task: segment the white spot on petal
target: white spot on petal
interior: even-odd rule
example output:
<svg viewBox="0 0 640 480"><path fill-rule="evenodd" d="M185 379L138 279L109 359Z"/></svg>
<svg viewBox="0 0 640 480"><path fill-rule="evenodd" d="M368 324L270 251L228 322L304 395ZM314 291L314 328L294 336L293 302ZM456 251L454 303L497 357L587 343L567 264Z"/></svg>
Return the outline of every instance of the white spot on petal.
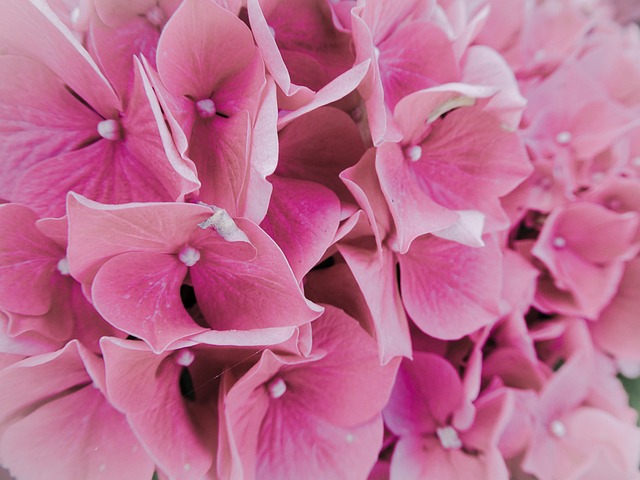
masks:
<svg viewBox="0 0 640 480"><path fill-rule="evenodd" d="M177 352L174 358L175 362L179 365L186 367L190 366L194 362L195 356L193 352L187 349L184 349Z"/></svg>
<svg viewBox="0 0 640 480"><path fill-rule="evenodd" d="M160 7L156 5L147 11L146 16L147 20L154 26L159 27L163 25L166 21L166 17L163 11Z"/></svg>
<svg viewBox="0 0 640 480"><path fill-rule="evenodd" d="M373 47L374 56L377 62L379 60L380 56L380 51L378 47Z"/></svg>
<svg viewBox="0 0 640 480"><path fill-rule="evenodd" d="M555 248L560 249L564 248L566 246L566 242L565 238L558 236L559 237L555 237L552 241L552 243Z"/></svg>
<svg viewBox="0 0 640 480"><path fill-rule="evenodd" d="M459 437L457 432L454 428L450 426L442 427L436 430L437 435L443 448L448 449L458 449L462 447L462 443Z"/></svg>
<svg viewBox="0 0 640 480"><path fill-rule="evenodd" d="M198 115L202 118L209 118L213 117L216 113L216 108L214 103L212 99L206 98L208 99L203 99L196 102L196 108Z"/></svg>
<svg viewBox="0 0 640 480"><path fill-rule="evenodd" d="M107 140L114 141L120 139L120 125L116 120L112 119L107 119L98 123L97 130L100 136Z"/></svg>
<svg viewBox="0 0 640 480"><path fill-rule="evenodd" d="M603 172L594 172L591 177L593 182L598 183L599 183L603 180L605 175L604 174Z"/></svg>
<svg viewBox="0 0 640 480"><path fill-rule="evenodd" d="M214 211L213 215L206 220L198 224L199 228L206 229L212 226L220 236L226 240L232 242L241 241L250 243L249 239L243 231L239 229L234 221L226 211L227 210L214 206L209 207Z"/></svg>
<svg viewBox="0 0 640 480"><path fill-rule="evenodd" d="M422 156L422 148L418 145L413 145L406 150L406 155L407 153L408 158L415 162L419 160Z"/></svg>
<svg viewBox="0 0 640 480"><path fill-rule="evenodd" d="M285 393L287 389L287 386L285 382L281 377L277 377L268 383L267 388L272 399L276 399L282 397Z"/></svg>
<svg viewBox="0 0 640 480"><path fill-rule="evenodd" d="M57 270L63 275L69 275L70 273L70 269L68 260L65 256L65 258L60 259L58 263L57 264Z"/></svg>
<svg viewBox="0 0 640 480"><path fill-rule="evenodd" d="M99 472L104 472L106 470L106 466L105 464L101 464L98 468Z"/></svg>
<svg viewBox="0 0 640 480"><path fill-rule="evenodd" d="M179 254L179 258L181 262L185 264L187 267L191 267L197 263L200 258L200 254L199 250L198 250L193 247L187 245L182 248Z"/></svg>
<svg viewBox="0 0 640 480"><path fill-rule="evenodd" d="M558 144L565 145L572 141L572 136L570 132L566 131L562 131L556 135L556 141Z"/></svg>
<svg viewBox="0 0 640 480"><path fill-rule="evenodd" d="M353 443L355 439L354 435L350 433L346 435L345 440L348 443Z"/></svg>
<svg viewBox="0 0 640 480"><path fill-rule="evenodd" d="M634 167L640 167L640 156L633 158L631 162Z"/></svg>
<svg viewBox="0 0 640 480"><path fill-rule="evenodd" d="M268 27L270 32L272 36L273 37L275 38L276 33L274 28L271 26Z"/></svg>
<svg viewBox="0 0 640 480"><path fill-rule="evenodd" d="M183 467L185 471L189 471L191 468L191 467L190 463L188 463L184 464L184 467Z"/></svg>
<svg viewBox="0 0 640 480"><path fill-rule="evenodd" d="M552 434L559 438L564 437L566 434L566 428L565 426L562 422L558 420L554 420L550 425L550 430Z"/></svg>
<svg viewBox="0 0 640 480"><path fill-rule="evenodd" d="M70 21L73 26L75 26L80 18L80 8L78 7L74 7L76 8L73 8L70 14Z"/></svg>
<svg viewBox="0 0 640 480"><path fill-rule="evenodd" d="M547 54L545 50L543 49L539 49L541 50L537 50L534 55L534 59L536 62L540 62L544 60L546 58Z"/></svg>

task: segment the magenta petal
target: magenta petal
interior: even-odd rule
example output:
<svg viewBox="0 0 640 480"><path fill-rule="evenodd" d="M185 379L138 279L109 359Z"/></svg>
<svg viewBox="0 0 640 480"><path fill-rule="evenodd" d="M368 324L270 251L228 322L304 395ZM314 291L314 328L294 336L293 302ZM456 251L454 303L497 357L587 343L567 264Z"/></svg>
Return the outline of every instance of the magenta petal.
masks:
<svg viewBox="0 0 640 480"><path fill-rule="evenodd" d="M300 281L322 257L332 243L340 218L340 204L335 194L321 185L305 181L274 176L270 179L274 187L267 215L261 226L282 249L296 277Z"/></svg>
<svg viewBox="0 0 640 480"><path fill-rule="evenodd" d="M451 416L454 412L462 407L465 401L462 383L457 373L452 365L444 359L435 354L415 351L413 360L403 359L390 400L383 412L386 424L396 435L421 434L434 434L437 428L448 423Z"/></svg>
<svg viewBox="0 0 640 480"><path fill-rule="evenodd" d="M188 95L197 100L210 97L217 84L226 78L237 73L247 66L254 56L256 48L249 30L239 18L210 0L189 0L184 2L167 23L159 40L157 64L159 73L168 89L176 95Z"/></svg>
<svg viewBox="0 0 640 480"><path fill-rule="evenodd" d="M497 320L500 312L499 306L502 292L502 255L496 241L488 238L486 247L474 248L429 236L417 238L406 255L399 255L401 281L404 303L408 313L421 330L434 337L444 339L454 339L459 338Z"/></svg>
<svg viewBox="0 0 640 480"><path fill-rule="evenodd" d="M182 304L180 297L180 289L187 272L187 267L173 255L141 252L120 254L106 262L95 277L92 287L92 298L96 308L111 324L128 333L144 340L157 352L163 351L169 345L178 339L204 331L188 314Z"/></svg>
<svg viewBox="0 0 640 480"><path fill-rule="evenodd" d="M258 328L301 325L317 318L322 309L305 299L291 270L282 252L263 230L247 220L237 219L237 225L247 236L257 251L257 256L252 260L220 254L213 249L202 249L202 259L189 270L199 306L205 318L213 329L218 330L235 329L246 330Z"/></svg>
<svg viewBox="0 0 640 480"><path fill-rule="evenodd" d="M41 234L35 226L37 216L28 208L15 204L0 205L0 223L3 227L3 233L0 240L0 308L20 314L29 315L43 315L50 309L52 299L51 278L55 270L57 262L64 257L64 251L52 241Z"/></svg>
<svg viewBox="0 0 640 480"><path fill-rule="evenodd" d="M88 385L79 390L49 402L7 429L2 438L0 449L3 464L9 467L13 475L24 480L40 478L44 469L51 478L63 478L71 480L84 480L88 478L100 478L118 480L137 480L143 478L150 478L154 470L154 464L141 447L131 431L123 415L113 409L99 391Z"/></svg>

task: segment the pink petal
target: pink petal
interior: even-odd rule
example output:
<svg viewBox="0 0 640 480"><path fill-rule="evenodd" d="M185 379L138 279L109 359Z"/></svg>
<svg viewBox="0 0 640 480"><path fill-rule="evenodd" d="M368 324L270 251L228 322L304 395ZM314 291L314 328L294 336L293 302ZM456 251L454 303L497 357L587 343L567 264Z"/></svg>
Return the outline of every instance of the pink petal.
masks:
<svg viewBox="0 0 640 480"><path fill-rule="evenodd" d="M431 353L415 351L413 360L403 359L390 400L384 410L385 423L396 435L429 434L435 434L437 428L448 423L451 416L455 411L462 407L465 401L462 383L457 373L451 364L439 356Z"/></svg>
<svg viewBox="0 0 640 480"><path fill-rule="evenodd" d="M258 328L301 325L317 318L322 309L305 299L291 270L280 248L256 225L246 220L237 219L238 227L247 235L257 252L257 256L251 260L244 258L218 254L212 249L201 249L202 259L191 268L190 273L199 306L211 327L218 330L234 329L247 330Z"/></svg>
<svg viewBox="0 0 640 480"><path fill-rule="evenodd" d="M300 281L322 257L332 242L338 226L340 210L340 204L334 193L321 185L310 182L274 176L270 179L274 186L274 190L266 217L261 226L282 249L296 277Z"/></svg>
<svg viewBox="0 0 640 480"><path fill-rule="evenodd" d="M0 273L2 280L0 291L0 306L8 311L26 315L43 315L50 309L52 299L51 279L55 271L57 263L64 257L64 251L53 242L40 233L35 226L35 222L38 218L30 209L16 204L5 204L0 206L0 222L3 226L4 232L0 240Z"/></svg>
<svg viewBox="0 0 640 480"><path fill-rule="evenodd" d="M26 480L40 478L44 468L54 478L63 478L71 480L81 480L99 476L106 479L131 479L150 478L154 470L154 463L145 453L132 433L123 415L113 409L99 391L88 385L79 390L49 402L7 429L3 436L0 446L3 462L16 477Z"/></svg>
<svg viewBox="0 0 640 480"><path fill-rule="evenodd" d="M203 331L188 314L182 304L180 297L180 289L187 272L187 267L174 256L165 254L141 252L132 252L119 255L108 260L97 273L92 286L92 299L96 308L111 324L124 331L148 342L155 352L161 352L174 341Z"/></svg>
<svg viewBox="0 0 640 480"><path fill-rule="evenodd" d="M214 2L205 0L188 0L181 5L166 25L159 40L157 64L159 73L168 89L174 94L189 96L197 100L209 97L220 82L244 69L252 61L255 51L255 47L250 31L237 17ZM215 61L206 61L211 55L215 55Z"/></svg>
<svg viewBox="0 0 640 480"><path fill-rule="evenodd" d="M502 255L496 242L488 238L486 247L473 248L428 236L415 240L407 254L399 256L401 283L404 305L413 321L426 333L437 338L448 339L459 338L497 320L501 295L502 275Z"/></svg>
<svg viewBox="0 0 640 480"><path fill-rule="evenodd" d="M27 58L12 56L3 56L0 60L0 152L3 159L0 175L1 180L0 197L11 199L14 193L16 180L32 166L44 160L79 148L82 143L94 138L98 138L96 127L101 117L77 100L52 73L43 66Z"/></svg>
<svg viewBox="0 0 640 480"><path fill-rule="evenodd" d="M110 401L125 414L132 429L160 467L173 478L201 479L211 467L216 443L216 405L210 401L189 401L182 397L179 385L182 368L172 356L154 354L138 342L106 340L101 342L104 355L107 375L107 388ZM206 395L203 390L195 390L196 399Z"/></svg>
<svg viewBox="0 0 640 480"><path fill-rule="evenodd" d="M120 103L108 82L86 51L58 18L45 2L9 0L3 4L3 14L0 20L0 38L3 44L9 46L11 52L27 56L44 64L103 117L108 118L114 115L120 107Z"/></svg>

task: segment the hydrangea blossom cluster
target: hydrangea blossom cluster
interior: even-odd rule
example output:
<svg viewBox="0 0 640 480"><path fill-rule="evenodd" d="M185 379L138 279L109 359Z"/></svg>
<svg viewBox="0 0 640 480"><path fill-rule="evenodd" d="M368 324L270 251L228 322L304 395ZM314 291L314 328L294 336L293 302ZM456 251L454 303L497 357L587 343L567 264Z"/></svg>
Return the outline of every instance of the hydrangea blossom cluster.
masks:
<svg viewBox="0 0 640 480"><path fill-rule="evenodd" d="M327 479L631 480L640 478L640 432L617 374L640 375L640 30L629 22L640 14L630 1L582 0L2 0L0 18L0 464L19 480L47 478L74 480Z"/></svg>

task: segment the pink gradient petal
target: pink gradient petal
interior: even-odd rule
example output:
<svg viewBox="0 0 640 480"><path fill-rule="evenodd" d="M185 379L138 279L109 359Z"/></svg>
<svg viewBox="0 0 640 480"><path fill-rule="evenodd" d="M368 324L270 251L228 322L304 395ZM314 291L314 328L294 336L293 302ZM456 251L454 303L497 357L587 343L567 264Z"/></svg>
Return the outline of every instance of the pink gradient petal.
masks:
<svg viewBox="0 0 640 480"><path fill-rule="evenodd" d="M334 193L321 185L305 181L273 176L269 179L274 186L274 190L266 217L261 226L282 249L296 277L300 281L322 257L332 242L338 226L340 211L340 204Z"/></svg>
<svg viewBox="0 0 640 480"><path fill-rule="evenodd" d="M100 392L89 385L79 390L49 402L7 429L2 437L0 448L2 461L16 477L27 480L40 478L44 468L52 478L63 478L71 480L84 480L88 478L135 480L142 478L150 478L154 470L154 463L145 453L132 433L123 415L112 408ZM42 435L45 431L55 432L50 435Z"/></svg>
<svg viewBox="0 0 640 480"><path fill-rule="evenodd" d="M220 82L239 72L251 62L256 48L248 28L233 14L209 0L187 0L177 10L165 27L159 41L157 63L159 73L168 89L175 95L188 95L197 101L204 98L209 98ZM215 60L206 60L215 52Z"/></svg>
<svg viewBox="0 0 640 480"><path fill-rule="evenodd" d="M188 268L173 255L142 252L121 254L107 261L96 275L92 287L92 298L96 308L111 324L128 333L144 340L157 352L161 352L176 340L205 331L188 314L184 308L180 299L180 289Z"/></svg>
<svg viewBox="0 0 640 480"><path fill-rule="evenodd" d="M414 241L411 248L406 255L399 255L400 273L404 304L410 317L424 332L437 338L448 339L459 338L497 320L499 313L502 283L502 255L496 241L487 237L486 247L472 248L434 237L424 236Z"/></svg>
<svg viewBox="0 0 640 480"><path fill-rule="evenodd" d="M132 429L159 466L172 478L191 480L201 479L211 467L216 444L215 405L210 402L203 404L188 401L181 396L179 383L182 367L171 356L154 354L138 342L104 339L101 344L105 358L108 396L111 402L125 414Z"/></svg>
<svg viewBox="0 0 640 480"><path fill-rule="evenodd" d="M199 230L198 224L208 219L212 214L212 209L201 205L158 203L123 205L103 205L74 194L69 194L67 204L69 220L69 246L68 257L73 277L84 283L91 281L102 264L113 256L132 251L140 251L160 253L177 253L186 243L194 230Z"/></svg>
<svg viewBox="0 0 640 480"><path fill-rule="evenodd" d="M26 58L6 55L0 58L0 153L3 159L0 169L0 197L11 199L16 190L16 181L24 172L37 163L47 159L79 148L82 143L92 138L99 138L96 129L101 117L77 100L48 69L34 61Z"/></svg>
<svg viewBox="0 0 640 480"><path fill-rule="evenodd" d="M214 249L202 249L202 259L192 267L190 273L196 296L204 316L211 327L218 330L234 329L247 330L257 328L289 326L298 326L314 320L322 312L322 308L305 299L282 251L264 231L248 220L237 219L238 227L246 234L257 251L257 255L253 260L217 254Z"/></svg>
<svg viewBox="0 0 640 480"><path fill-rule="evenodd" d="M447 425L452 414L463 406L465 402L463 387L460 378L451 364L436 354L415 351L413 360L403 359L390 400L384 410L385 423L395 434L403 436L417 434L435 434L437 428Z"/></svg>
<svg viewBox="0 0 640 480"><path fill-rule="evenodd" d="M64 257L64 252L60 247L40 233L34 224L38 218L30 208L15 204L0 205L0 222L3 226L3 234L0 238L0 275L2 279L0 290L0 307L5 310L26 315L43 315L49 310L52 300L51 278L58 262Z"/></svg>
<svg viewBox="0 0 640 480"><path fill-rule="evenodd" d="M39 1L7 0L3 5L3 14L0 20L0 35L3 45L8 46L10 52L27 56L44 64L103 117L108 118L114 115L120 107L120 103L110 85L86 51L45 2Z"/></svg>

